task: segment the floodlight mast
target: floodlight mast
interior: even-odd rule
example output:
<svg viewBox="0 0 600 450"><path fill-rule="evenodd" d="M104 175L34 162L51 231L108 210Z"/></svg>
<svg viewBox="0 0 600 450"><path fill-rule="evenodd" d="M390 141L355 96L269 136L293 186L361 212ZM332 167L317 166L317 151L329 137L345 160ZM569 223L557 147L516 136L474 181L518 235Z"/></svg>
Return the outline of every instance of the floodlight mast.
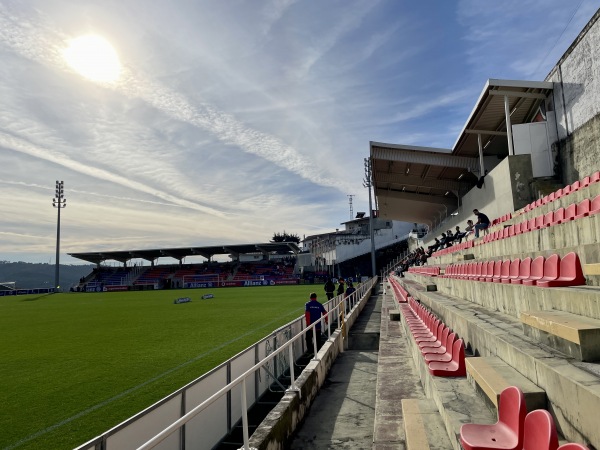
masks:
<svg viewBox="0 0 600 450"><path fill-rule="evenodd" d="M64 182L56 180L56 185L55 196L53 199L53 207L58 208L57 225L56 252L55 265L55 291L57 291L60 286L59 281L59 264L60 242L60 210L66 207L66 200L64 197Z"/></svg>
<svg viewBox="0 0 600 450"><path fill-rule="evenodd" d="M365 158L364 161L365 177L363 181L363 186L369 188L369 225L370 231L371 251L372 278L376 275L375 247L374 236L373 216L372 199L371 193L373 184L372 161L370 158Z"/></svg>

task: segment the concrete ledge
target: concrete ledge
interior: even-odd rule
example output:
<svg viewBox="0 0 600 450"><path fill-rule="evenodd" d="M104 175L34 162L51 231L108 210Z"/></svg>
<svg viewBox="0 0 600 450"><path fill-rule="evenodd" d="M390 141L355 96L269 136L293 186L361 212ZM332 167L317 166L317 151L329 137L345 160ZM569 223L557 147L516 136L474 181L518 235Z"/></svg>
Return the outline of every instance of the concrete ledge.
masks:
<svg viewBox="0 0 600 450"><path fill-rule="evenodd" d="M583 271L585 275L589 276L596 275L600 275L600 263L596 263L594 264L584 264L583 267Z"/></svg>
<svg viewBox="0 0 600 450"><path fill-rule="evenodd" d="M440 414L433 400L403 399L401 401L406 439L406 450L443 450L451 448L450 442Z"/></svg>
<svg viewBox="0 0 600 450"><path fill-rule="evenodd" d="M466 358L467 377L472 384L483 393L497 411L501 391L510 386L518 386L524 394L527 407L527 411L546 408L546 393L544 391L498 357Z"/></svg>
<svg viewBox="0 0 600 450"><path fill-rule="evenodd" d="M465 377L435 377L430 374L426 363L418 347L413 339L408 339L413 361L418 370L428 398L434 401L442 419L452 450L462 450L459 439L461 426L466 423L495 423L496 417L478 395L473 387ZM406 333L410 333L406 322L403 318L402 323Z"/></svg>
<svg viewBox="0 0 600 450"><path fill-rule="evenodd" d="M489 308L485 308L460 298L413 288L414 281L403 280L406 289L422 303L432 310L465 340L474 353L484 356L497 356L545 391L547 395L548 409L552 414L561 433L570 442L588 442L596 448L600 448L600 429L597 417L600 406L600 377L588 370L583 369L561 353L534 340L523 334L523 324L512 317ZM565 295L564 303L569 303L574 300ZM514 297L505 300L515 302L520 300ZM554 291L554 289L538 289L542 291Z"/></svg>
<svg viewBox="0 0 600 450"><path fill-rule="evenodd" d="M325 380L327 375L343 346L343 340L341 331L337 330L318 352L319 360L312 360L295 381L299 392L287 392L277 405L266 417L252 435L249 440L250 446L259 449L285 449L288 441L308 411L314 399Z"/></svg>
<svg viewBox="0 0 600 450"><path fill-rule="evenodd" d="M600 361L600 320L590 318L561 311L525 311L520 314L523 325L524 333L528 336L532 337L539 341L581 361Z"/></svg>

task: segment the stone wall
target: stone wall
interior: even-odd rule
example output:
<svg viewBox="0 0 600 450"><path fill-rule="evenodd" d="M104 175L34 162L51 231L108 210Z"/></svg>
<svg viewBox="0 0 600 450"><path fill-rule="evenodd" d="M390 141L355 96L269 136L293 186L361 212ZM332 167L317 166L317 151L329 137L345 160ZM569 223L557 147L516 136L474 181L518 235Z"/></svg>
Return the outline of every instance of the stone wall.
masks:
<svg viewBox="0 0 600 450"><path fill-rule="evenodd" d="M553 143L553 150L557 151L557 172L562 178L562 182L566 184L582 178L600 169L600 20L600 9L590 21L545 80L554 82L554 91L552 96L550 109L555 110L558 141Z"/></svg>

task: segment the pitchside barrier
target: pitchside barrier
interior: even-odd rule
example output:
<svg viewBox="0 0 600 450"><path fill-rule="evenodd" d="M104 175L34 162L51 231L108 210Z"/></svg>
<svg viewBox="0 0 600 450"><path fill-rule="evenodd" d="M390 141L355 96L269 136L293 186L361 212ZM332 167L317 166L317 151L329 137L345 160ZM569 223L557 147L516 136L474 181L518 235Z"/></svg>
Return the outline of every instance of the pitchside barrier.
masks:
<svg viewBox="0 0 600 450"><path fill-rule="evenodd" d="M249 448L247 411L269 388L278 377L289 369L291 381L288 390L296 391L295 383L294 362L306 352L305 333L315 327L316 323L305 328L303 316L275 330L268 336L192 382L129 419L75 449L80 450L119 450L130 449L145 450L157 448L164 450L210 450L226 436L237 422L242 421L245 450ZM376 277L358 286L356 292L347 298L337 296L324 305L330 318L322 327L330 339L333 332L331 325L336 317L338 328L346 333L355 321L359 311L358 305L369 298L371 290L377 281ZM312 351L316 350L316 342L313 338L313 347Z"/></svg>

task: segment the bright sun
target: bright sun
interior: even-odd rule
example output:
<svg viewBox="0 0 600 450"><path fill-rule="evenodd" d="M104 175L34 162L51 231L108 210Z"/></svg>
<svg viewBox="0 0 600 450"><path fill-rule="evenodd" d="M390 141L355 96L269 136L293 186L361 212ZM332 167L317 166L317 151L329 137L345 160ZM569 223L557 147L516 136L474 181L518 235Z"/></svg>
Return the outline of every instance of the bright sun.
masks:
<svg viewBox="0 0 600 450"><path fill-rule="evenodd" d="M64 50L64 56L68 64L81 75L93 81L110 83L118 80L121 70L121 65L117 54L113 47L106 39L96 35L86 35L74 39L69 42L69 47Z"/></svg>

